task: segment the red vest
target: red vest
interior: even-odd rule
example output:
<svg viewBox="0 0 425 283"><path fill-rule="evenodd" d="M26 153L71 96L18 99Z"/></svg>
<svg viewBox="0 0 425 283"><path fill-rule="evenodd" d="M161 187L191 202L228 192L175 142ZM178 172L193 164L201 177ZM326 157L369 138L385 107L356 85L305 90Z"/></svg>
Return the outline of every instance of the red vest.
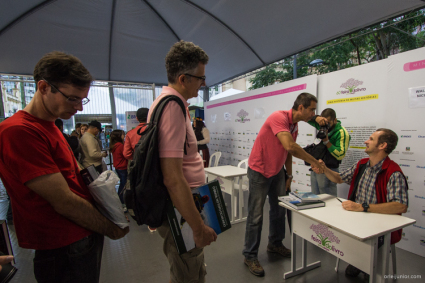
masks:
<svg viewBox="0 0 425 283"><path fill-rule="evenodd" d="M387 184L389 180L391 175L395 172L400 172L406 180L401 169L398 164L393 161L387 156L383 163L381 172L379 172L376 180L375 185L377 199L377 203L384 203L388 201L386 201L387 191ZM348 197L350 197L354 189L355 180L358 173L360 164L366 164L369 160L369 158L364 158L359 161L355 170L350 186ZM401 240L402 229L400 229L391 233L391 244L395 244ZM407 187L407 181L406 184Z"/></svg>

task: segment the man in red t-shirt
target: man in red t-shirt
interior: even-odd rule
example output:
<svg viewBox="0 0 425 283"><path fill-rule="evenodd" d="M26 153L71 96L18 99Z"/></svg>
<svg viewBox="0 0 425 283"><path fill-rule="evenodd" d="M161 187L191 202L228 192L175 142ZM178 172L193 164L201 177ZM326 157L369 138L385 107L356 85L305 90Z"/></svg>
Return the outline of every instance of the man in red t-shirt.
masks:
<svg viewBox="0 0 425 283"><path fill-rule="evenodd" d="M126 159L131 160L133 159L133 153L136 145L140 139L141 135L137 134L138 130L146 125L149 109L147 108L140 108L137 110L136 117L139 122L139 125L135 128L131 130L127 133L124 145L124 149L123 154Z"/></svg>
<svg viewBox="0 0 425 283"><path fill-rule="evenodd" d="M316 166L319 164L317 160L306 152L295 142L298 134L298 121L307 122L314 116L317 102L316 97L308 93L301 93L297 98L291 110L287 111L276 111L267 118L256 139L248 161L249 194L245 241L245 247L243 251L244 261L251 273L257 276L264 276L264 270L258 260L258 250L260 245L264 204L267 196L269 197L270 209L270 224L269 243L266 251L280 254L285 257L291 257L291 251L283 246L282 242L285 237L285 218L286 210L278 205L278 196L285 195L289 191L292 177L292 155ZM284 164L288 172L285 178Z"/></svg>
<svg viewBox="0 0 425 283"><path fill-rule="evenodd" d="M80 174L77 163L70 147L62 134L53 122L58 118L69 119L89 101L87 97L93 78L77 57L56 51L46 54L37 64L33 72L37 90L32 100L24 109L0 124L0 176L10 196L13 211L15 228L19 244L22 248L35 249L34 273L38 282L98 282L99 280L104 235L117 240L128 233L128 228L123 230L100 214L93 204L93 199Z"/></svg>

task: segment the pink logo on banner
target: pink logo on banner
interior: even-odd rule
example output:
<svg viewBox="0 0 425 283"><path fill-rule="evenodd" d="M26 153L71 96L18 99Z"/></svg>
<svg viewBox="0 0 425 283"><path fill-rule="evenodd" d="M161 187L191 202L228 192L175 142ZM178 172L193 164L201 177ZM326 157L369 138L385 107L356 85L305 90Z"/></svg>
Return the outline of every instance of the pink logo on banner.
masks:
<svg viewBox="0 0 425 283"><path fill-rule="evenodd" d="M223 102L207 106L207 109L209 109L221 106L228 105L241 102L253 100L268 97L282 94L287 93L298 91L306 89L307 84L303 84L284 89L266 93L255 95L249 97L245 97L228 101L227 102Z"/></svg>
<svg viewBox="0 0 425 283"><path fill-rule="evenodd" d="M405 72L413 71L415 70L424 69L425 67L425 60L420 60L422 61L409 62L404 64L403 68Z"/></svg>

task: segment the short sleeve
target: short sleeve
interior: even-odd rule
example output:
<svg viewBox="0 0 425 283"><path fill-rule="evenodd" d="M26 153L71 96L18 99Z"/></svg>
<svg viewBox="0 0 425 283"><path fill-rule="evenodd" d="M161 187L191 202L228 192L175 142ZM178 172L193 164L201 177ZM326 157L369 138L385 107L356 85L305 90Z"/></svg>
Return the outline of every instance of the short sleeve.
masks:
<svg viewBox="0 0 425 283"><path fill-rule="evenodd" d="M286 114L284 112L282 115L282 113L278 111L273 113L269 117L269 124L271 129L273 133L273 135L277 135L280 132L290 132L289 120Z"/></svg>
<svg viewBox="0 0 425 283"><path fill-rule="evenodd" d="M394 172L390 177L388 182L387 185L387 202L394 202L392 201L398 202L402 204L408 205L408 198L407 187L405 179L401 172Z"/></svg>
<svg viewBox="0 0 425 283"><path fill-rule="evenodd" d="M354 163L352 166L341 173L340 174L341 179L346 183L349 184L351 184L352 179L356 168L357 167L357 163Z"/></svg>
<svg viewBox="0 0 425 283"><path fill-rule="evenodd" d="M184 145L186 138L186 121L181 108L178 103L174 101L170 101L165 107L161 116L159 124L159 152L160 158L184 158Z"/></svg>
<svg viewBox="0 0 425 283"><path fill-rule="evenodd" d="M24 184L29 181L40 176L56 173L60 171L53 159L51 152L51 144L44 134L32 129L22 126L13 126L3 131L0 140L2 144L2 157L4 164L9 170L10 173Z"/></svg>

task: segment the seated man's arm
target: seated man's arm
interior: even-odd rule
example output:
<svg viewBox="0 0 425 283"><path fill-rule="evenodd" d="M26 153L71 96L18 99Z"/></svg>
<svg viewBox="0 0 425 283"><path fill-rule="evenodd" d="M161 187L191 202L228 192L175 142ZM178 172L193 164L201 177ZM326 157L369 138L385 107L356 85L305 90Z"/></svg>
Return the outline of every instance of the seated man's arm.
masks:
<svg viewBox="0 0 425 283"><path fill-rule="evenodd" d="M285 150L293 156L301 159L311 164L316 167L320 168L321 167L318 161L312 156L306 152L293 140L292 135L288 132L280 132L276 134L277 138L278 138Z"/></svg>
<svg viewBox="0 0 425 283"><path fill-rule="evenodd" d="M369 204L368 212L388 214L399 214L407 212L408 205L408 201L407 186L405 180L403 176L400 172L394 172L391 176L387 184L387 202L378 204ZM355 203L350 201L346 201L348 202L343 202L343 207L348 210L359 211L363 211L362 204Z"/></svg>
<svg viewBox="0 0 425 283"><path fill-rule="evenodd" d="M37 177L25 183L26 186L50 203L54 209L58 213L82 227L87 229L107 236L112 239L118 239L124 237L129 232L129 228L121 229L109 220L102 216L99 212L91 203L75 194L70 190L66 181L61 173L54 173Z"/></svg>
<svg viewBox="0 0 425 283"><path fill-rule="evenodd" d="M216 240L217 236L213 229L205 225L195 205L190 187L183 174L183 158L160 158L161 168L164 178L164 185L166 186L174 205L187 222L192 229L193 230L195 243L197 247L201 248Z"/></svg>

